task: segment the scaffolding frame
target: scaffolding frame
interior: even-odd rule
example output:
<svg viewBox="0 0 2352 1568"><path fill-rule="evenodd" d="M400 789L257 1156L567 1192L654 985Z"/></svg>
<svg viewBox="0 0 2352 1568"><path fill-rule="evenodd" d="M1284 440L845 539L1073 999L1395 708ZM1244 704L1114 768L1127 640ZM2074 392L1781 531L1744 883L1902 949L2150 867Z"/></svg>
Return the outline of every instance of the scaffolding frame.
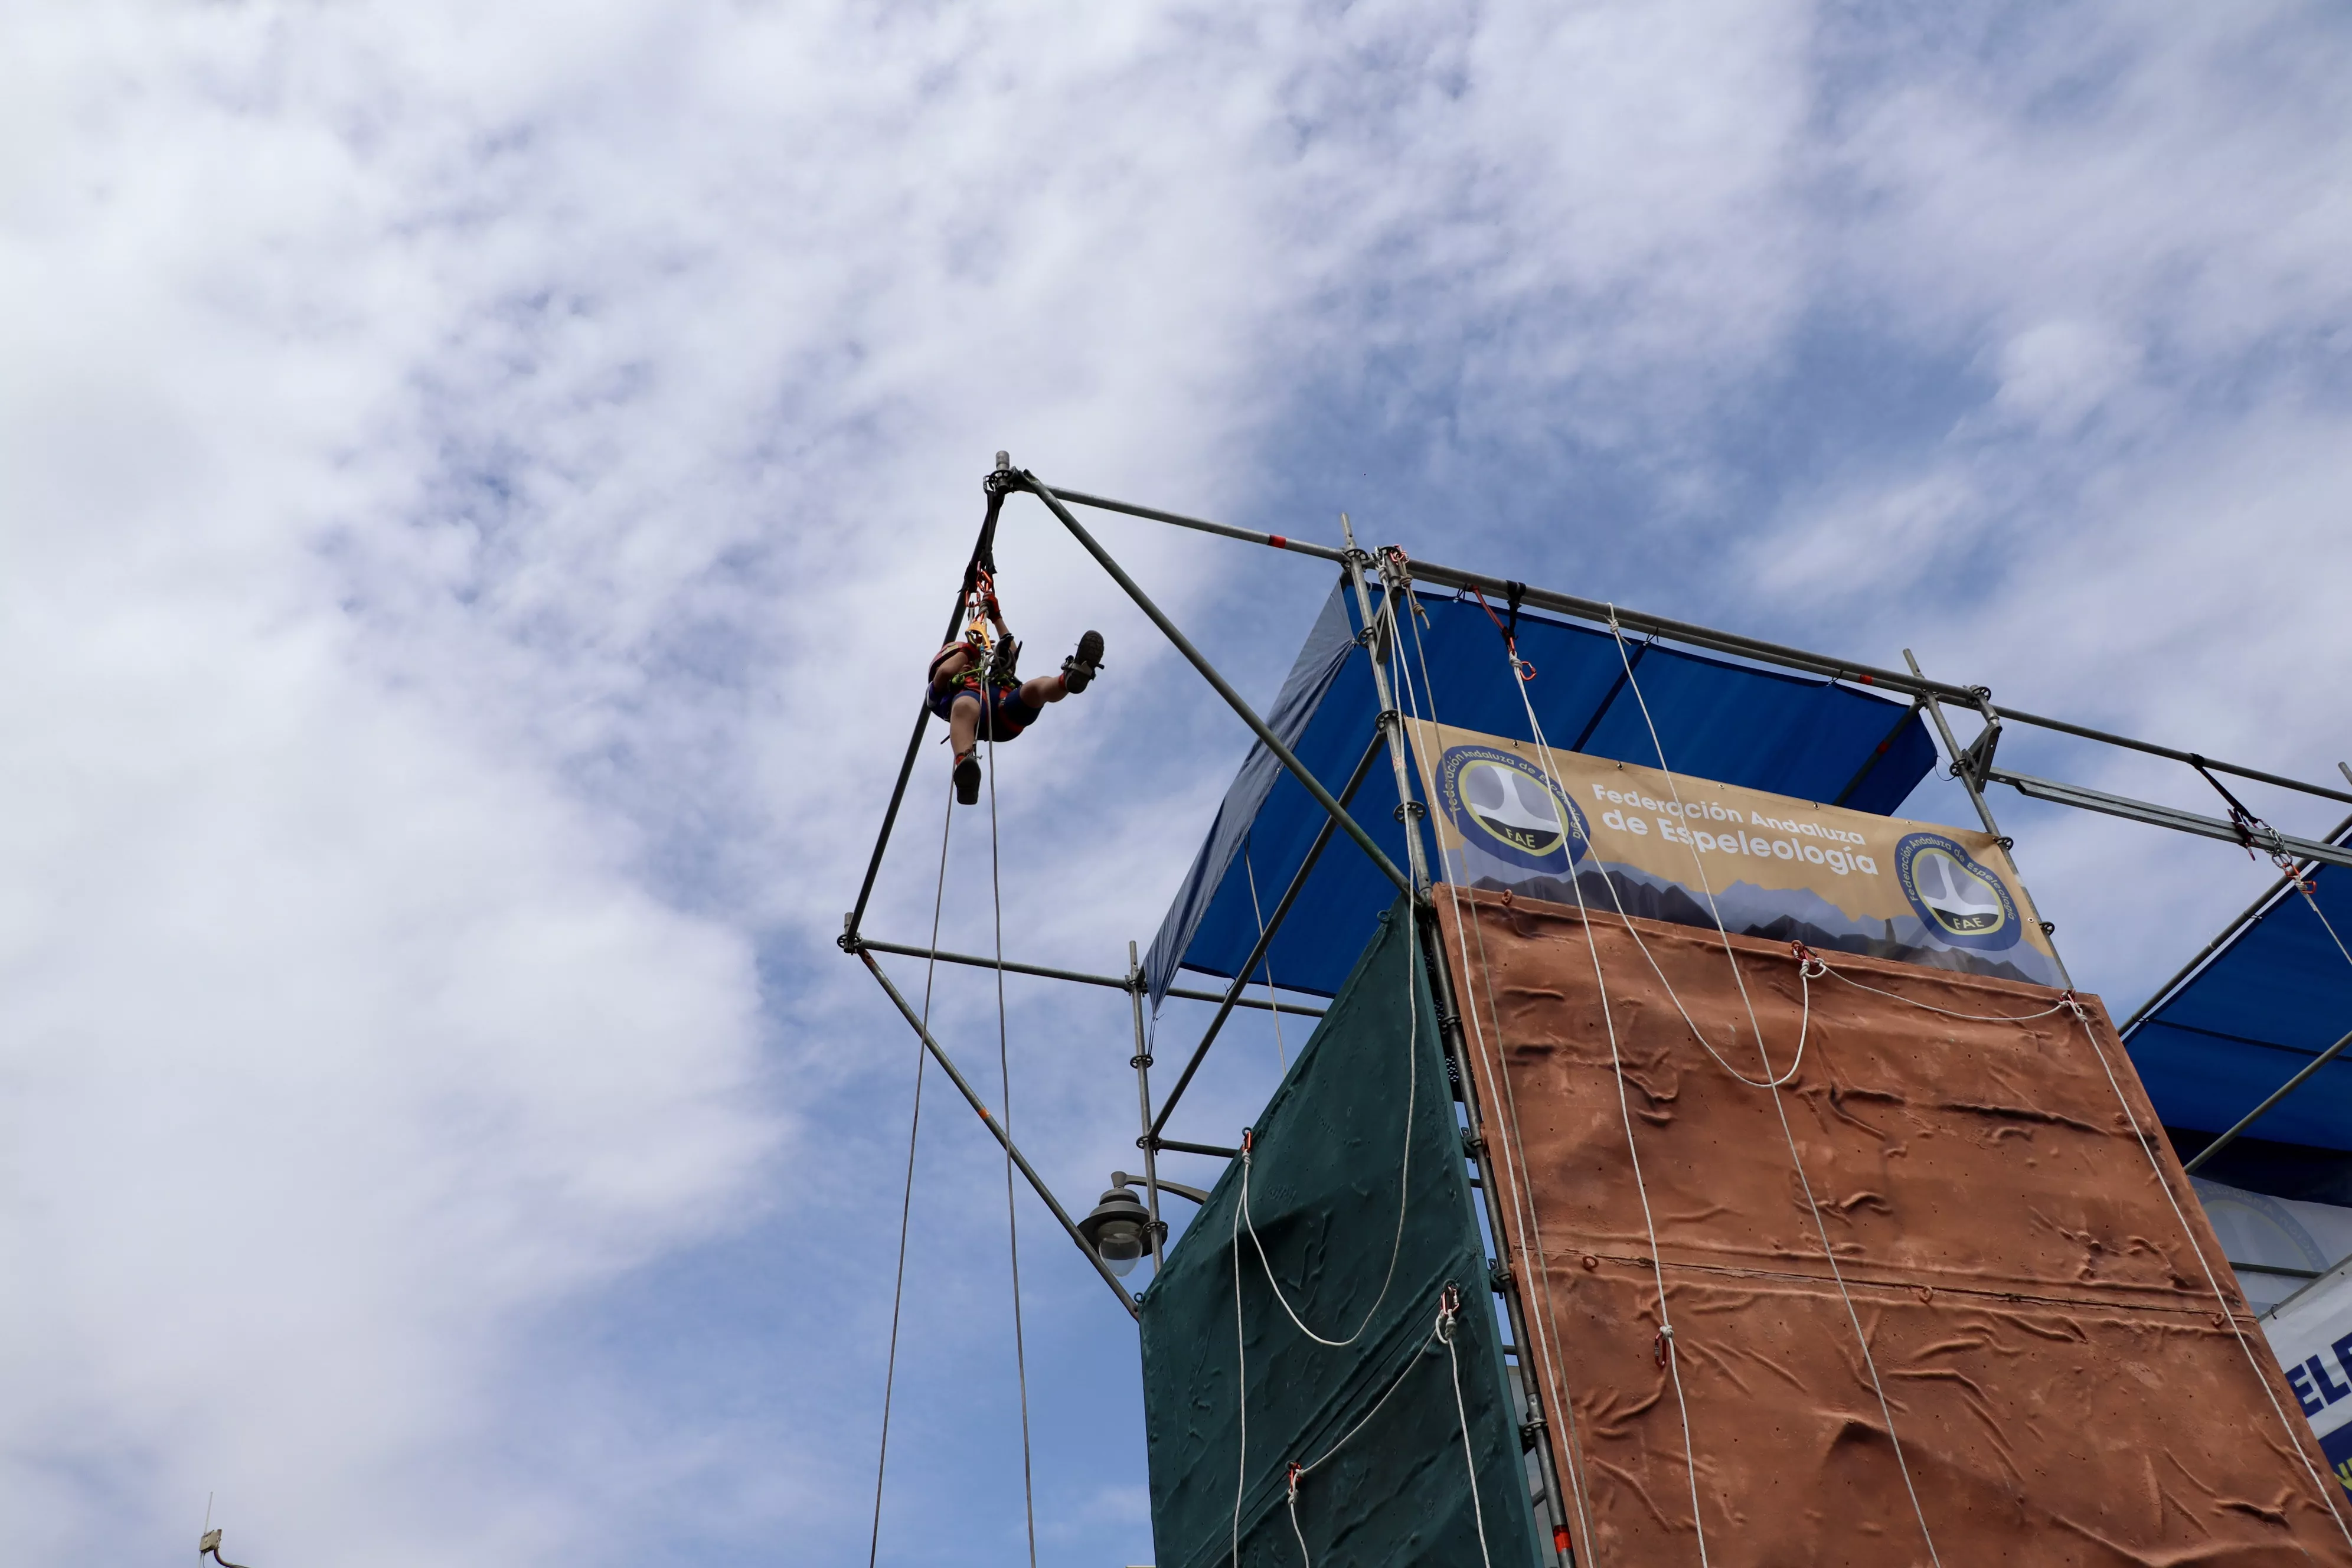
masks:
<svg viewBox="0 0 2352 1568"><path fill-rule="evenodd" d="M1231 1158L1235 1150L1166 1139L1167 1122L1235 1006L1321 1016L1320 1006L1242 995L1334 834L1344 834L1409 900L1466 1126L1464 1144L1481 1194L1497 1191L1453 988L1437 932L1410 755L1379 641L1386 619L1376 610L1367 569L1377 574L1382 609L1422 584L1506 595L1572 619L1912 700L1897 726L1924 710L1941 743L1947 774L1959 781L1986 831L1995 837L2021 891L2027 886L1984 793L1998 784L2032 799L2244 846L2310 869L2323 864L2352 868L2352 847L2282 833L2257 818L2219 818L1995 766L1995 753L2006 724L2025 726L2168 761L2350 805L2352 793L2021 710L1995 708L1990 689L1931 679L1906 648L1906 670L1894 670L1432 562L1375 555L1358 547L1345 514L1341 549L1085 493L1054 490L1001 453L985 486L993 500L1019 491L1034 495L1184 658L1326 815L1324 823L1250 953L1222 993L1171 986L1166 994L1219 1005L1174 1083L1155 1107L1143 1008L1146 984L1132 944L1125 976L985 958L868 937L862 925L933 714L921 704L856 898L837 944L864 963L962 1096L1132 1319L1140 1317L1137 1300L1104 1264L1055 1195L875 959L882 952L1125 991L1130 994L1145 1192L1155 1269L1161 1258L1160 1190L1187 1191L1159 1180L1156 1155L1163 1150ZM1268 548L1338 566L1365 626L1380 711L1362 757L1337 794L1311 773L1208 658L1069 510L1074 504ZM1398 868L1347 808L1383 752L1396 778L1409 867ZM1547 1420L1527 1356L1526 1307L1507 1263L1491 1281L1509 1322L1511 1361L1533 1431ZM2130 1018L2126 1028L2188 977L2280 889L2273 889ZM1556 1528L1567 1521L1549 1443L1536 1443L1547 1470L1539 1509ZM2352 1034L2287 1082L2224 1139L2234 1136L2352 1043ZM1975 716L1981 727L1965 745L1955 733L1947 707ZM1481 1208L1495 1258L1507 1260L1494 1216ZM964 603L960 590L943 637L954 637ZM1869 772L1874 754L1839 796L1843 800Z"/></svg>

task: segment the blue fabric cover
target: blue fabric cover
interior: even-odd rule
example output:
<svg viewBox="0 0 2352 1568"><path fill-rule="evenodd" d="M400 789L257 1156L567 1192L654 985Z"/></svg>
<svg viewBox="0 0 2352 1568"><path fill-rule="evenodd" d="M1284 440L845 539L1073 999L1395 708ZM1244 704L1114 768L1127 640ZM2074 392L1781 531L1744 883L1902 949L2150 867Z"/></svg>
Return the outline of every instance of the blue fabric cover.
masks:
<svg viewBox="0 0 2352 1568"><path fill-rule="evenodd" d="M2242 931L2193 978L2133 1029L2125 1039L2160 1117L2168 1127L2210 1133L2224 1131L2352 1027L2352 967L2303 898L2289 889ZM2352 1151L2352 1050L2348 1050L2257 1122L2248 1137L2337 1151ZM2329 924L2352 942L2352 872L2325 867L2313 877L2316 897Z"/></svg>
<svg viewBox="0 0 2352 1568"><path fill-rule="evenodd" d="M1635 672L1675 771L1810 800L1841 803L1856 810L1891 815L1937 761L1932 740L1906 705L1830 683L1635 641ZM1229 978L1244 961L1307 852L1326 815L1260 744L1252 749L1157 937L1144 967L1156 1007L1180 966ZM1522 612L1518 649L1538 670L1528 692L1551 745L1643 765L1661 765L1610 634ZM1353 595L1341 583L1327 602L1267 722L1327 788L1338 793L1375 734L1378 706L1369 657L1359 649ZM1421 639L1405 637L1413 695L1398 697L1408 715L1508 737L1528 739L1527 720L1495 626L1476 601L1421 594ZM1283 987L1328 995L1335 992L1397 892L1353 843L1336 832L1267 956L1273 980ZM1401 868L1408 861L1391 767L1382 759L1349 809Z"/></svg>

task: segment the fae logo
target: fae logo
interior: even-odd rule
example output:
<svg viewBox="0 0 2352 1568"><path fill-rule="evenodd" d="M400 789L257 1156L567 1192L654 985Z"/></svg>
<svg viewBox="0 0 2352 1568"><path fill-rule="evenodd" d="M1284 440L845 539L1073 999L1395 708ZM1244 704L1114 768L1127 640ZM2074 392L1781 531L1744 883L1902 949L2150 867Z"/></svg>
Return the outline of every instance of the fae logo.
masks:
<svg viewBox="0 0 2352 1568"><path fill-rule="evenodd" d="M1950 945L1977 950L2002 950L2015 945L2023 932L2016 907L2004 883L1995 873L1973 860L1959 844L1941 835L1920 833L1906 836L1896 845L1894 861L1898 884L1930 933Z"/></svg>
<svg viewBox="0 0 2352 1568"><path fill-rule="evenodd" d="M1438 763L1437 779L1441 805L1464 839L1508 864L1540 871L1563 872L1590 851L1589 826L1579 810L1532 763L1513 753L1484 745L1458 745L1444 751Z"/></svg>

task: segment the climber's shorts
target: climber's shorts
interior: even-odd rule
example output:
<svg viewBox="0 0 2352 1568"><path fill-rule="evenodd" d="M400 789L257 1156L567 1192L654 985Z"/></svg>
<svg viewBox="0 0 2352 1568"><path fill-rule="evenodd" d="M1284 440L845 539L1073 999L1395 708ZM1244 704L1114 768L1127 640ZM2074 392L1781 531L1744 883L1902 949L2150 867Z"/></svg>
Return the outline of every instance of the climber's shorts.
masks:
<svg viewBox="0 0 2352 1568"><path fill-rule="evenodd" d="M960 698L970 695L989 704L990 710L983 712L977 732L981 740L1006 741L1016 737L1041 715L1041 711L1022 700L1018 686L992 687L986 697L973 685L957 685L942 689L936 686L927 688L929 710L943 720L951 719L953 706Z"/></svg>

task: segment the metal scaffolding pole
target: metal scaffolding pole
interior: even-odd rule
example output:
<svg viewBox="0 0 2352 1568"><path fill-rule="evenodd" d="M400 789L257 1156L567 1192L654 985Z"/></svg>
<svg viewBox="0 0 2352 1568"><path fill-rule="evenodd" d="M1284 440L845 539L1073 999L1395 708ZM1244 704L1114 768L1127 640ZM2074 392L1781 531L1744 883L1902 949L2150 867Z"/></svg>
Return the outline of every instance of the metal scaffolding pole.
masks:
<svg viewBox="0 0 2352 1568"><path fill-rule="evenodd" d="M2297 1072L2263 1101L2186 1163L2183 1172L2191 1175L2224 1148L2238 1139L2251 1126L2352 1045L2352 1033L2347 1033Z"/></svg>
<svg viewBox="0 0 2352 1568"><path fill-rule="evenodd" d="M1328 842L1336 822L1327 816L1247 958L1239 965L1221 1003L1156 1117L1147 1126L1144 1138L1155 1141L1219 1034L1233 1007L1240 1005L1272 1005L1268 1004L1245 1003L1240 994L1264 958ZM1349 801L1365 778L1374 759L1380 754L1381 740L1377 734L1352 773L1339 799L1343 805Z"/></svg>
<svg viewBox="0 0 2352 1568"><path fill-rule="evenodd" d="M1971 691L1966 696L1985 720L1986 728L1966 751L1959 747L1936 694L1923 692L1920 699L1952 760L1952 774L1962 782L1986 831L1995 838L2021 892L2024 895L2046 937L2055 929L2040 921L2040 914L2013 855L2013 841L2002 833L1982 795L1978 769L1988 767L2000 734L2000 717L1990 706L1989 697ZM2065 988L2073 989L2071 975L2053 940L2050 949ZM1916 676L1920 668L1910 648L1904 649L1905 659Z"/></svg>
<svg viewBox="0 0 2352 1568"><path fill-rule="evenodd" d="M989 969L1001 969L1009 973L1120 990L1132 989L1129 982L1118 977L1008 961L1002 963L988 958L861 937L843 940L841 945L852 952L869 948L877 952ZM1282 1003L1243 997L1234 1005L1318 1018L1324 1010L1311 1004ZM1222 1003L1226 994L1171 986L1164 994L1183 999Z"/></svg>
<svg viewBox="0 0 2352 1568"><path fill-rule="evenodd" d="M2294 879L2284 874L2158 989L2119 1026L2119 1034L2127 1036L2140 1021L2165 1001L2244 928L2278 903L2294 885ZM2327 834L2326 841L2338 844L2352 828L2352 816L2347 816ZM2298 875L2308 875L2311 868L2307 865L2298 868Z"/></svg>
<svg viewBox="0 0 2352 1568"><path fill-rule="evenodd" d="M1623 628L1769 664L1885 689L1908 697L1930 697L1974 708L1978 697L1970 689L1931 680L1917 672L1905 673L1538 587L1525 586L1522 603L1605 626L1612 616ZM1274 546L1292 553L1344 564L1345 551L1073 491L1063 498L1084 505L1244 542ZM2008 709L2002 716L2008 721L2192 765L2198 754L2042 715ZM1513 585L1507 578L1414 559L1410 568L1415 579L1451 587L1506 595ZM2210 770L2350 805L2352 793L2206 757L2201 763Z"/></svg>
<svg viewBox="0 0 2352 1568"><path fill-rule="evenodd" d="M1129 984L1135 1050L1130 1064L1136 1071L1142 1136L1138 1140L1143 1154L1150 1237L1155 1279L1163 1263L1162 1251L1163 1228L1160 1215L1156 1152L1151 1136L1152 1110L1148 1074L1153 1059L1150 1054L1142 1005L1143 983L1136 942L1129 942ZM1124 1184L1115 1178L1114 1184Z"/></svg>
<svg viewBox="0 0 2352 1568"><path fill-rule="evenodd" d="M1473 1072L1465 1052L1458 1002L1440 942L1420 825L1423 809L1412 786L1412 765L1399 704L1389 677L1387 639L1402 637L1396 613L1400 595L1410 595L1410 577L1392 563L1381 564L1382 614L1376 619L1362 567L1373 558L1357 547L1349 518L1342 512L1340 524L1349 547L1345 566L1357 600L1380 709L1379 728L1394 772L1413 884L1406 910L1440 1026L1441 1046L1452 1066L1466 1122L1465 1151L1479 1173L1475 1184L1489 1198L1498 1192ZM1530 1341L1528 1314L1498 1215L1489 1207L1486 1213L1499 1268L1488 1283L1502 1300L1511 1337L1518 1350L1517 1376L1544 1481L1540 1510L1549 1519L1556 1555L1572 1562L1573 1547L1562 1551L1559 1542L1571 1540L1556 1458L1546 1431L1546 1407L1528 1358Z"/></svg>
<svg viewBox="0 0 2352 1568"><path fill-rule="evenodd" d="M1134 1299L1087 1243L1070 1216L982 1099L925 1026L921 1018L887 976L870 952L859 951L858 955L929 1051L1074 1242L1133 1319L1140 1315Z"/></svg>
<svg viewBox="0 0 2352 1568"><path fill-rule="evenodd" d="M1024 481L1240 717L1276 759L1401 890L1411 891L1411 883L1364 830L1196 647L1050 490L1024 471Z"/></svg>

